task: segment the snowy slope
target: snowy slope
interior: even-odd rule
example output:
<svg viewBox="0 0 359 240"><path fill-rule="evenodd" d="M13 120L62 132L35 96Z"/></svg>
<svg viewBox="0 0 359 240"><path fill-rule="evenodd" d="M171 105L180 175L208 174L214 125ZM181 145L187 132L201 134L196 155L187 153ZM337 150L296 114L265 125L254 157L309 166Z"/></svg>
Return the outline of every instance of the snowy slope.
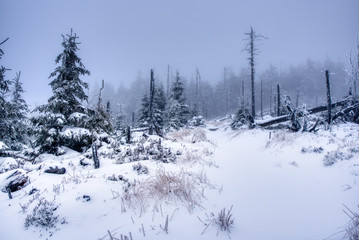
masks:
<svg viewBox="0 0 359 240"><path fill-rule="evenodd" d="M0 193L0 233L1 239L110 239L108 231L117 239L122 234L137 239L236 239L323 239L337 233L329 239L342 239L349 217L343 213L344 205L357 212L358 192L359 156L355 149L359 138L359 128L355 125L334 126L332 131L321 130L317 133L292 133L285 130L243 130L231 131L226 122L210 122L205 130L184 130L169 135L162 145L171 148L173 152L178 152L175 163L164 163L153 160L143 160L139 162L148 168L149 173L139 175L133 169L134 162L121 164L114 158L101 156L101 168L95 170L92 165L83 167L78 162L85 157L80 154L70 150L63 156L41 155L37 165L25 166L32 183L23 189L13 193L13 199L9 199L6 193ZM54 213L59 216L55 229L31 226L25 228L24 221L41 198L53 201L57 208ZM229 209L233 205L234 223L230 233L218 231L217 226L206 226L200 221L209 222L211 211L216 215L223 208ZM350 155L347 160L339 161L330 166L324 166L323 161L328 152L343 152ZM44 169L56 165L67 168L66 175L45 174ZM161 178L174 184L167 186L172 192L164 194L157 181ZM120 174L132 184L129 188L126 181L116 181L110 180L113 174L116 180ZM0 184L5 184L7 176L15 170L0 174ZM38 188L38 193L27 195L32 188ZM188 190L179 188L176 181L180 181ZM168 215L168 233L164 230Z"/></svg>

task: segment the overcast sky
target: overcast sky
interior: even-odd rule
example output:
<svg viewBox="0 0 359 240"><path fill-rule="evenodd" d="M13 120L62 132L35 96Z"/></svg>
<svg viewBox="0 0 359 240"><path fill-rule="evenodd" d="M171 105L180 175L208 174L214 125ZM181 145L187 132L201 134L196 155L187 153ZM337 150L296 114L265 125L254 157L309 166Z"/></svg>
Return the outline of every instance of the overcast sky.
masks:
<svg viewBox="0 0 359 240"><path fill-rule="evenodd" d="M10 38L2 47L5 54L1 60L0 64L12 69L6 76L12 79L16 71L22 71L22 81L27 92L25 96L29 103L44 103L51 94L48 77L56 66L54 60L61 51L61 34L69 33L72 27L77 34L81 42L79 54L84 64L91 72L91 76L82 78L91 84L102 79L115 84L129 85L141 70L143 78L149 76L150 68L155 68L158 79L165 80L168 63L175 72L176 68L189 80L198 66L204 79L215 81L221 78L224 66L232 67L235 72L247 66L246 53L242 51L245 45L244 39L251 26L259 33L268 37L260 46L261 52L257 59L258 69L266 69L271 62L279 68L306 62L307 58L321 61L328 57L333 60L345 61L345 54L356 47L356 39L359 35L359 0L125 0L41 0L0 0L0 41Z"/></svg>

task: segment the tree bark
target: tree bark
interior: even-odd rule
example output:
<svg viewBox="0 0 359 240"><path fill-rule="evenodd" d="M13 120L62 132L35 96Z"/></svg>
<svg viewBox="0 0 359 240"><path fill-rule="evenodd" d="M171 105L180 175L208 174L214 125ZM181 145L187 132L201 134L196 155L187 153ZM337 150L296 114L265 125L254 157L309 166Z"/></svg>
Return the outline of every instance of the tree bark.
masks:
<svg viewBox="0 0 359 240"><path fill-rule="evenodd" d="M154 86L154 73L152 68L151 71L150 88L150 94L149 111L149 134L151 135L153 134L154 126L154 108L153 110L154 94L155 91Z"/></svg>
<svg viewBox="0 0 359 240"><path fill-rule="evenodd" d="M328 112L328 122L329 126L331 124L332 114L332 109L331 98L330 87L329 74L329 70L326 70L325 73L326 77L326 81L327 97L327 104L328 108L327 106Z"/></svg>
<svg viewBox="0 0 359 240"><path fill-rule="evenodd" d="M261 89L260 94L261 100L259 101L261 101L260 105L261 109L261 118L263 118L263 82L261 79Z"/></svg>
<svg viewBox="0 0 359 240"><path fill-rule="evenodd" d="M272 125L290 120L290 116L288 115L283 115L285 116L280 116L271 120L255 124L261 127L266 127ZM308 110L308 115L313 114L325 111L329 110L328 109L328 105L322 105L324 106L319 106ZM333 108L341 106L343 106L348 102L347 100L343 100L336 103L332 103L330 107Z"/></svg>
<svg viewBox="0 0 359 240"><path fill-rule="evenodd" d="M100 164L97 152L97 148L95 144L93 144L92 147L92 152L94 163L95 169L98 169L100 166Z"/></svg>
<svg viewBox="0 0 359 240"><path fill-rule="evenodd" d="M280 110L281 105L280 96L280 86L281 85L277 84L277 116L280 116L281 115Z"/></svg>

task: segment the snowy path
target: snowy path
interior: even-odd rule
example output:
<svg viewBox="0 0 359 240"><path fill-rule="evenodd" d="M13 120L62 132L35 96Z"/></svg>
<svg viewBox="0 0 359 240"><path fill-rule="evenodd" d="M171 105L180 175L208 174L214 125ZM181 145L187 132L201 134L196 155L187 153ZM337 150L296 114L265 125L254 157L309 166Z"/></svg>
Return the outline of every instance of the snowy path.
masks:
<svg viewBox="0 0 359 240"><path fill-rule="evenodd" d="M218 167L208 166L206 161L202 162L180 161L175 164L165 164L154 161L142 161L154 176L158 168L164 168L168 171L190 171L194 173L206 171L208 180L218 188L208 187L204 192L205 199L199 197L198 201L202 207L197 206L190 213L180 200L175 202L163 200L154 208L151 201L143 203L147 206L142 215L141 204L123 208L120 197L114 197L112 190L121 192L124 184L107 180L107 176L114 174L123 174L129 179L140 178L132 168L133 163L125 164L114 164L114 159L102 159L101 169L76 167L77 177L71 178L70 174L75 177L75 170L66 175L66 182L55 196L54 187L64 181L64 176L47 175L37 171L29 172L32 183L26 188L14 194L14 199L8 199L7 194L0 194L0 216L3 221L0 225L0 239L10 240L27 239L110 239L106 235L108 230L121 234L132 233L134 240L148 239L165 240L229 240L228 234L221 232L217 235L216 226L208 227L202 236L201 234L205 227L198 219L206 220L206 215L212 212L216 214L224 208L229 208L233 205L234 226L231 230L230 238L236 240L298 240L343 239L344 232L328 237L345 229L345 225L350 219L343 212L343 203L357 213L359 187L356 183L359 175L359 129L357 125L346 125L335 128L333 132L323 131L316 134L306 133L289 133L284 130L273 131L269 141L269 131L259 129L234 131L224 129L229 125L222 124L217 131L205 130L208 139L216 144L215 151L212 157ZM69 224L59 225L53 236L48 238L49 233L44 229L32 227L26 230L24 226L24 219L32 210L22 213L19 203L23 205L31 200L32 196L28 196L27 191L36 186L41 192L42 196L51 201L56 198L56 203L61 205L56 213L66 218ZM192 143L193 130L185 140L169 141L171 147L184 145L190 152L196 149L201 153L212 152L213 144L205 142ZM346 153L353 152L353 157L348 160L340 161L329 167L324 167L323 158L327 153L339 149ZM49 155L44 155L48 164L63 157L65 166L75 166L79 161L79 155L74 153L59 158ZM302 147L323 147L322 153L301 153ZM165 224L166 216L170 217L168 234L161 229ZM80 199L85 194L91 196L92 200L86 203ZM186 159L186 153L181 156Z"/></svg>
<svg viewBox="0 0 359 240"><path fill-rule="evenodd" d="M341 168L336 166L324 167L322 163L322 155L318 156L311 154L302 154L299 147L295 145L295 142L291 145L269 150L265 147L268 140L268 132L264 133L258 130L244 132L238 136L224 132L208 132L208 137L217 140L217 150L215 154L216 161L219 166L219 170L213 169L208 172L209 177L212 181L223 185L223 191L220 196L211 196L219 209L225 207L229 208L233 204L233 214L235 218L235 227L232 231L232 239L292 239L304 240L309 239L323 239L343 229L339 228L350 219L342 211L344 203L356 210L358 186L354 185L354 176L348 172L348 168ZM330 239L341 239L344 233L341 233ZM344 191L346 184L351 185L352 189ZM294 160L297 166L291 164Z"/></svg>

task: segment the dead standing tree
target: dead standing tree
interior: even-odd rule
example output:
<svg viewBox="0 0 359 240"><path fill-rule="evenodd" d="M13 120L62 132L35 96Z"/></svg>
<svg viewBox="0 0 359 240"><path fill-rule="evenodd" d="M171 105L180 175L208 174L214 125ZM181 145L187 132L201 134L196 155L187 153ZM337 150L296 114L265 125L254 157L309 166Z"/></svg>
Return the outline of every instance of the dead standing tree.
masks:
<svg viewBox="0 0 359 240"><path fill-rule="evenodd" d="M329 126L331 124L332 116L332 109L331 104L332 106L331 99L330 87L329 74L329 70L327 70L325 71L326 81L327 97L328 118L328 122Z"/></svg>
<svg viewBox="0 0 359 240"><path fill-rule="evenodd" d="M151 69L150 87L150 91L149 108L149 134L152 135L155 127L154 120L154 97L155 91L154 74L153 69Z"/></svg>
<svg viewBox="0 0 359 240"><path fill-rule="evenodd" d="M357 47L355 56L352 56L352 52L350 52L349 56L348 56L350 64L351 70L352 71L347 74L351 77L352 81L353 89L353 95L355 100L357 97L357 86L359 79L359 37L357 40Z"/></svg>
<svg viewBox="0 0 359 240"><path fill-rule="evenodd" d="M251 73L251 113L254 119L255 117L255 89L254 85L255 79L255 56L258 55L258 49L256 46L256 42L260 40L267 39L267 38L255 32L251 26L251 31L248 33L244 33L250 37L244 40L248 41L248 43L245 48L245 52L246 50L250 56L248 57Z"/></svg>

